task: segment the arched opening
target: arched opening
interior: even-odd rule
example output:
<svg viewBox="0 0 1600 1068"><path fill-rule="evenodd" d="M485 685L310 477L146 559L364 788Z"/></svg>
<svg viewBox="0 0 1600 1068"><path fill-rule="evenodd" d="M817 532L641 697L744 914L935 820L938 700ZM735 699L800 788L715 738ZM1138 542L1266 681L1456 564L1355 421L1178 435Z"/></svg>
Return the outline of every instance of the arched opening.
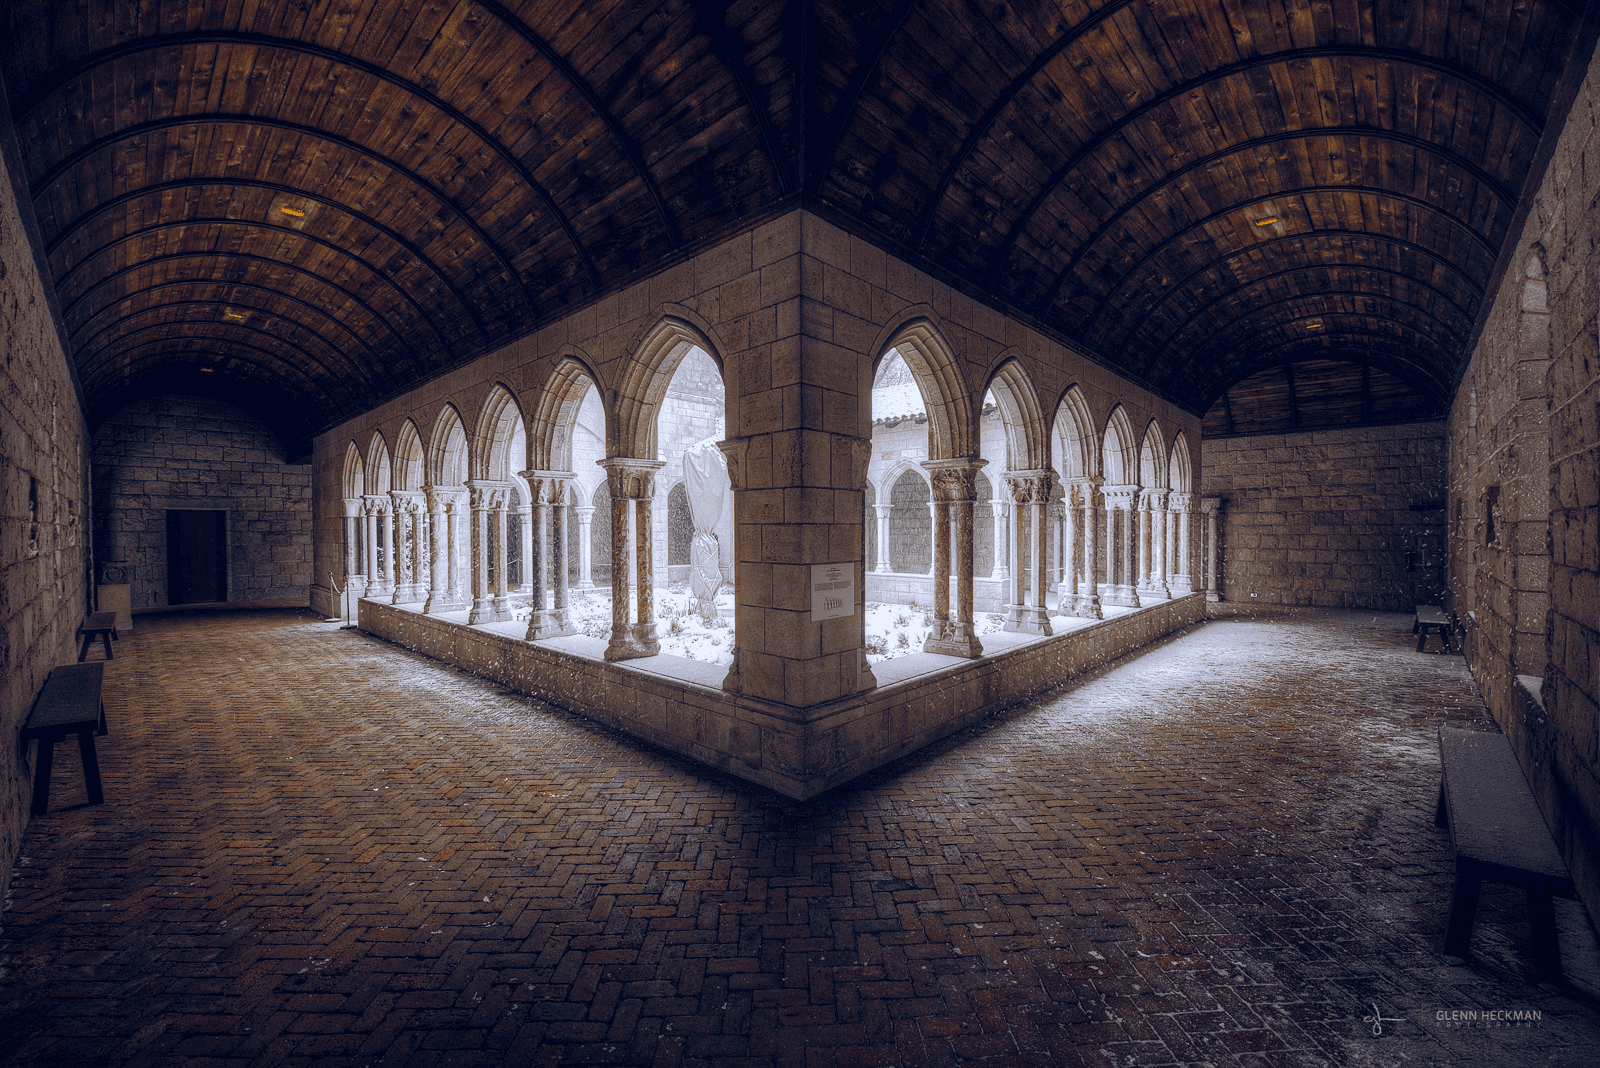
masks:
<svg viewBox="0 0 1600 1068"><path fill-rule="evenodd" d="M866 482L881 489L872 496L870 526L876 545L867 552L864 587L863 642L870 663L915 649L967 657L981 654L973 623L974 582L971 529L978 468L983 466L968 392L953 354L931 322L921 318L897 327L878 358L871 395L871 440ZM932 613L905 613L894 605L931 605ZM927 637L913 644L907 636L914 631ZM956 588L952 613L952 579Z"/></svg>
<svg viewBox="0 0 1600 1068"><path fill-rule="evenodd" d="M362 497L362 539L367 569L362 596L378 599L391 596L393 584L393 554L392 501L389 492L392 487L392 461L387 443L381 433L375 433L368 447L365 468L365 492Z"/></svg>
<svg viewBox="0 0 1600 1068"><path fill-rule="evenodd" d="M1099 589L1102 499L1095 426L1085 395L1076 384L1066 390L1056 408L1053 430L1056 471L1062 487L1063 542L1057 610L1062 617L1080 620L1103 619Z"/></svg>
<svg viewBox="0 0 1600 1068"><path fill-rule="evenodd" d="M1173 594L1180 596L1194 592L1194 527L1198 506L1193 489L1193 463L1188 442L1184 432L1180 430L1175 437L1168 464L1168 485L1171 491L1168 500L1172 526L1170 537L1171 554L1171 571L1168 583Z"/></svg>
<svg viewBox="0 0 1600 1068"><path fill-rule="evenodd" d="M514 618L527 620L526 639L538 640L580 633L601 637L608 606L591 601L596 566L609 575L610 547L596 553L593 542L595 510L589 502L592 489L601 480L606 418L600 394L586 365L573 355L560 359L543 390L524 439L513 436L513 441L525 447L520 455L527 468L512 479L526 499L518 524L521 532L521 586Z"/></svg>
<svg viewBox="0 0 1600 1068"><path fill-rule="evenodd" d="M1138 460L1131 422L1124 408L1118 404L1112 411L1101 439L1101 464L1105 480L1101 491L1105 507L1105 570L1102 600L1104 604L1135 608L1140 606L1137 588L1135 534L1137 524L1138 482Z"/></svg>
<svg viewBox="0 0 1600 1068"><path fill-rule="evenodd" d="M1007 541L1011 556L1010 581L1004 595L1004 631L1041 635L1052 635L1049 606L1050 584L1059 525L1054 521L1051 505L1054 494L1055 475L1049 465L1046 428L1037 395L1019 360L1011 357L996 370L987 395L999 411L1005 459L1003 476L1010 519Z"/></svg>
<svg viewBox="0 0 1600 1068"><path fill-rule="evenodd" d="M427 587L424 571L424 492L427 468L421 436L412 420L406 419L397 441L394 469L394 487L391 491L394 582L391 600L395 604L415 603L424 599Z"/></svg>
<svg viewBox="0 0 1600 1068"><path fill-rule="evenodd" d="M1171 553L1169 495L1167 465L1168 456L1159 423L1151 419L1140 448L1140 491L1137 500L1136 557L1137 585L1142 598L1171 598L1167 583L1169 557Z"/></svg>
<svg viewBox="0 0 1600 1068"><path fill-rule="evenodd" d="M365 492L365 465L355 441L350 441L347 446L342 473L342 519L341 526L343 573L343 587L346 594L361 595L364 591L364 580L366 561L363 532L363 496ZM344 610L349 611L352 606L347 604Z"/></svg>
<svg viewBox="0 0 1600 1068"><path fill-rule="evenodd" d="M927 574L932 567L932 534L929 517L931 494L929 484L915 470L905 470L893 484L890 497L888 554L892 571L899 574Z"/></svg>

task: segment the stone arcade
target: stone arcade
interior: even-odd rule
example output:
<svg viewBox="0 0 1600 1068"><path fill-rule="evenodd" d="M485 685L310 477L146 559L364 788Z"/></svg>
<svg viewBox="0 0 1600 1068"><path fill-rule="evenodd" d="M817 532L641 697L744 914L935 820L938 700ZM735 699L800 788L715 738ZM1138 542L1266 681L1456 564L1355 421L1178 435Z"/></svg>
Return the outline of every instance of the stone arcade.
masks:
<svg viewBox="0 0 1600 1068"><path fill-rule="evenodd" d="M1588 907L1600 899L1600 191L1594 168L1600 8L1567 0L1330 4L1299 0L1001 4L776 0L738 5L362 0L294 4L14 0L0 36L0 524L0 725L14 739L52 667L71 660L85 611L119 598L134 623L174 609L278 608L357 617L362 634L422 652L806 803L1019 700L1202 621L1337 608L1396 614L1437 603L1451 616L1487 713L1507 736ZM21 870L33 754L1 745L0 882ZM665 653L696 567L713 660ZM720 508L693 508L684 456L713 448L728 479ZM888 652L866 622L874 605L892 605L926 636Z"/></svg>

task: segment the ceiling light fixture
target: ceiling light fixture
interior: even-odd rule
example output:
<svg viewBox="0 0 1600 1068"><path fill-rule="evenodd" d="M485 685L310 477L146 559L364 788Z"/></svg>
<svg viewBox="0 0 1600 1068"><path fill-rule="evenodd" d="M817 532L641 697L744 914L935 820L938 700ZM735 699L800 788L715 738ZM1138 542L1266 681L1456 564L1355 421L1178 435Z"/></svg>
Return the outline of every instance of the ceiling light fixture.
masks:
<svg viewBox="0 0 1600 1068"><path fill-rule="evenodd" d="M200 373L214 373L215 368L208 366L204 366L199 368Z"/></svg>
<svg viewBox="0 0 1600 1068"><path fill-rule="evenodd" d="M237 320L243 320L247 317L243 314L230 310L224 312L225 317Z"/></svg>
<svg viewBox="0 0 1600 1068"><path fill-rule="evenodd" d="M1268 216L1254 221L1254 225L1258 227L1264 227L1276 224L1279 220L1277 216Z"/></svg>
<svg viewBox="0 0 1600 1068"><path fill-rule="evenodd" d="M306 213L304 210L282 205L279 210L284 214L296 218L303 218Z"/></svg>
<svg viewBox="0 0 1600 1068"><path fill-rule="evenodd" d="M1322 329L1324 325L1322 321L1318 320L1314 320L1307 322L1306 327L1309 330L1318 330Z"/></svg>

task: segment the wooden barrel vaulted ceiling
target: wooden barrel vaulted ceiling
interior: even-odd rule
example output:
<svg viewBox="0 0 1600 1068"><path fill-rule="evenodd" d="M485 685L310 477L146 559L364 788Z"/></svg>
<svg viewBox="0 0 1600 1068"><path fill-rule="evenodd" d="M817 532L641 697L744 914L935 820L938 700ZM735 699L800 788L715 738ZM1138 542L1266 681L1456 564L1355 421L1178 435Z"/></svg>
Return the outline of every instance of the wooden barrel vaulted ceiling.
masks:
<svg viewBox="0 0 1600 1068"><path fill-rule="evenodd" d="M151 392L208 392L258 413L298 451L313 433L766 217L802 204L991 303L1030 319L1198 414L1244 404L1252 427L1281 407L1298 423L1312 381L1311 411L1439 413L1457 380L1524 188L1593 30L1580 0L1125 0L974 3L970 0L793 0L771 3L467 0L11 0L0 56L12 122L56 295L93 419Z"/></svg>

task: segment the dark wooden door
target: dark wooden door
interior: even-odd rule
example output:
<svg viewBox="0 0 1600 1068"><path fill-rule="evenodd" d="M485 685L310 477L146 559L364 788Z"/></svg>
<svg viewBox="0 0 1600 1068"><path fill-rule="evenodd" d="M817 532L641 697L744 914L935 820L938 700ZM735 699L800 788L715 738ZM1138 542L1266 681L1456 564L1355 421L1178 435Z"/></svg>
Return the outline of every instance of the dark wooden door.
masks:
<svg viewBox="0 0 1600 1068"><path fill-rule="evenodd" d="M178 604L227 601L226 510L168 510L167 516L168 604Z"/></svg>

